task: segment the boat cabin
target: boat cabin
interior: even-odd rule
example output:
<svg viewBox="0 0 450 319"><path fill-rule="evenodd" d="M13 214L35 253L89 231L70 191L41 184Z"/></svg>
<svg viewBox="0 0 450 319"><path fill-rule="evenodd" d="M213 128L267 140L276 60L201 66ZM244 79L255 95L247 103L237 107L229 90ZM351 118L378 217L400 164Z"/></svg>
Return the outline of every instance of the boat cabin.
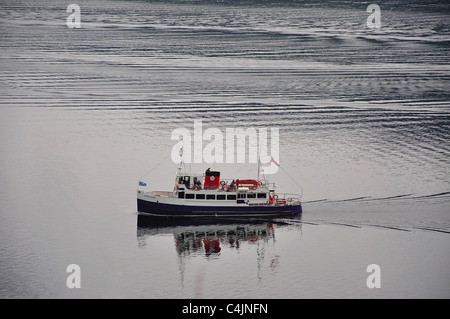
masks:
<svg viewBox="0 0 450 319"><path fill-rule="evenodd" d="M238 203L257 203L266 204L273 196L275 190L269 188L266 182L247 179L248 180L228 180L220 179L220 172L216 171L211 171L208 169L204 174L183 172L178 172L176 178L175 197L179 199L195 200L236 201Z"/></svg>

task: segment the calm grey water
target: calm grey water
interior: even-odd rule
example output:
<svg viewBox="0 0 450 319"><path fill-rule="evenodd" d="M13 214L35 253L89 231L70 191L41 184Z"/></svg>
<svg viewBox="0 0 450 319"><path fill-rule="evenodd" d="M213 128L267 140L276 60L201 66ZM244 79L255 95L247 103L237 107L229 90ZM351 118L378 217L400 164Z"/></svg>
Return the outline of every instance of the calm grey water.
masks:
<svg viewBox="0 0 450 319"><path fill-rule="evenodd" d="M380 1L382 27L378 31L366 28L368 2L340 1L220 1L77 1L81 8L81 29L67 29L67 1L12 1L0 0L0 137L0 298L241 298L450 298L450 182L450 65L450 7L446 1ZM170 159L172 130L181 126L192 130L194 120L202 119L204 128L280 128L280 164L283 169L271 177L280 191L299 192L297 184L303 187L304 212L300 219L179 221L137 220L135 192L139 178L152 167L146 179L152 189L171 189L176 166ZM211 166L228 176L256 176L255 164L195 164L192 168L201 171ZM77 263L81 268L81 289L67 289L66 266ZM369 289L366 284L368 264L381 266L381 289Z"/></svg>

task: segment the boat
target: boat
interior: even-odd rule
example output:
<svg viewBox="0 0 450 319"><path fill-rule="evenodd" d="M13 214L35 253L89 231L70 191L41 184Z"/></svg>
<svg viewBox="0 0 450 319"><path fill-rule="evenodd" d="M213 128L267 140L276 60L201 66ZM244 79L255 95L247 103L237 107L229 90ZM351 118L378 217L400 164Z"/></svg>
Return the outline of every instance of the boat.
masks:
<svg viewBox="0 0 450 319"><path fill-rule="evenodd" d="M213 171L208 168L205 172L195 173L186 170L181 159L176 175L173 190L169 191L151 191L146 189L146 183L140 182L137 191L137 209L138 213L162 216L171 216L175 217L192 216L216 217L233 216L289 216L302 214L301 194L275 193L275 184L265 179L222 179L220 171ZM182 148L179 154L182 158Z"/></svg>

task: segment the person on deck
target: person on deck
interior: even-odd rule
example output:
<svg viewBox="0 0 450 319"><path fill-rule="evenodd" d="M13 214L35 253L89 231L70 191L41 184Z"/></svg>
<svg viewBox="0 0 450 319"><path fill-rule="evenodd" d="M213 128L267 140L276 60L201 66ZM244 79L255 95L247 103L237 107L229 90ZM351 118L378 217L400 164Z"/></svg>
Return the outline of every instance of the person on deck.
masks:
<svg viewBox="0 0 450 319"><path fill-rule="evenodd" d="M235 188L235 180L233 180L230 185L230 186L227 191L234 190Z"/></svg>

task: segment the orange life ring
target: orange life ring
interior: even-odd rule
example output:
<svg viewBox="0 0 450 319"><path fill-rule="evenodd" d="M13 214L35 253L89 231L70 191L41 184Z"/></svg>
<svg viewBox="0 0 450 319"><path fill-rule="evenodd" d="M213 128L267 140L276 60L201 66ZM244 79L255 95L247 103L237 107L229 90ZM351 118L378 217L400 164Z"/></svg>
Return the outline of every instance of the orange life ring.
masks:
<svg viewBox="0 0 450 319"><path fill-rule="evenodd" d="M224 186L225 184L226 186L226 183L223 179L220 183L220 185Z"/></svg>
<svg viewBox="0 0 450 319"><path fill-rule="evenodd" d="M278 199L278 195L275 194L273 197L273 199L277 200Z"/></svg>
<svg viewBox="0 0 450 319"><path fill-rule="evenodd" d="M223 191L226 191L224 192L228 191L228 187L226 186L224 186L223 189Z"/></svg>
<svg viewBox="0 0 450 319"><path fill-rule="evenodd" d="M262 186L262 182L260 181L257 182L258 186Z"/></svg>
<svg viewBox="0 0 450 319"><path fill-rule="evenodd" d="M198 185L195 185L193 188L193 190L197 191L201 189L200 188Z"/></svg>
<svg viewBox="0 0 450 319"><path fill-rule="evenodd" d="M267 200L266 203L268 205L272 202L269 200Z"/></svg>

